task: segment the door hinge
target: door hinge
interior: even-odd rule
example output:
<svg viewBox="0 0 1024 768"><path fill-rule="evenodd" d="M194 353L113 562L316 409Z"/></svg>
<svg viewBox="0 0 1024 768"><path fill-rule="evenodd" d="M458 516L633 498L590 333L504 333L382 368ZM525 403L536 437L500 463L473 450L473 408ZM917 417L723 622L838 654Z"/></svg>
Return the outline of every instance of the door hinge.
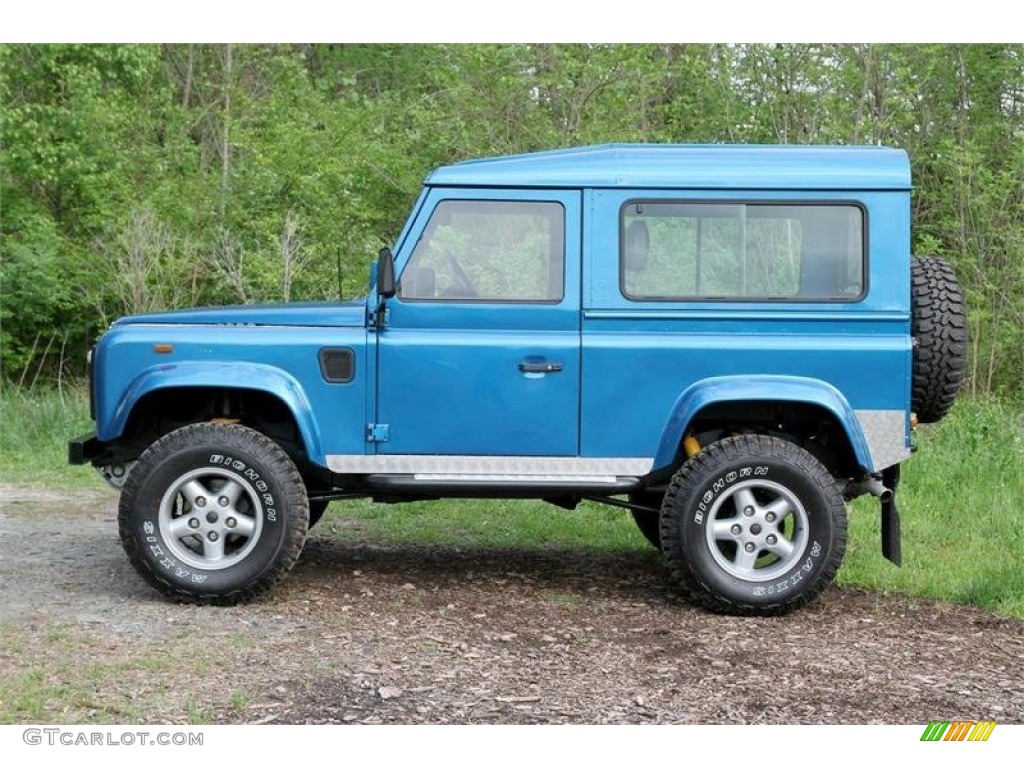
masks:
<svg viewBox="0 0 1024 768"><path fill-rule="evenodd" d="M367 313L367 320L368 328L372 331L379 331L387 326L389 310L386 305L381 309L369 309Z"/></svg>
<svg viewBox="0 0 1024 768"><path fill-rule="evenodd" d="M387 442L389 438L389 424L378 424L372 423L367 425L367 442Z"/></svg>

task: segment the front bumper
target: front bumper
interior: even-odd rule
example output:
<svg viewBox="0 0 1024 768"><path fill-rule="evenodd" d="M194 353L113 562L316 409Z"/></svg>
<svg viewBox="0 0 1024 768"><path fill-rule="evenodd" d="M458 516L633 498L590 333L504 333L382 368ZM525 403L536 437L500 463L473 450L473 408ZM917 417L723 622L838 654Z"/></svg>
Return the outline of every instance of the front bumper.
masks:
<svg viewBox="0 0 1024 768"><path fill-rule="evenodd" d="M97 438L95 430L86 434L70 440L68 444L68 458L69 464L76 465L80 465L89 463L94 459L100 457L105 451L105 445Z"/></svg>

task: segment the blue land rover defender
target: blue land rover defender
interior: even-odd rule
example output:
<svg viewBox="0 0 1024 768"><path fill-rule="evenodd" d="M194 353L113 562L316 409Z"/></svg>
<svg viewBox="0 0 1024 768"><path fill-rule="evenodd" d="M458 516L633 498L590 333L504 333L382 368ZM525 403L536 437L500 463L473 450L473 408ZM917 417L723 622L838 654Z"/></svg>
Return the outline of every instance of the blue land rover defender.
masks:
<svg viewBox="0 0 1024 768"><path fill-rule="evenodd" d="M951 269L938 258L911 258L910 170L904 151L873 147L606 145L458 163L431 172L394 249L383 249L373 270L369 295L354 301L199 309L128 317L115 322L91 353L91 399L96 432L70 442L71 463L92 463L120 492L119 530L125 551L142 576L168 597L229 605L263 593L288 572L330 500L365 496L388 502L449 497L535 497L569 509L586 498L626 507L690 597L713 611L774 615L809 602L830 583L843 558L847 534L845 500L868 492L880 498L883 554L899 563L899 519L894 500L901 462L911 456L913 427L943 418L956 397L964 372L966 332L962 292Z"/></svg>

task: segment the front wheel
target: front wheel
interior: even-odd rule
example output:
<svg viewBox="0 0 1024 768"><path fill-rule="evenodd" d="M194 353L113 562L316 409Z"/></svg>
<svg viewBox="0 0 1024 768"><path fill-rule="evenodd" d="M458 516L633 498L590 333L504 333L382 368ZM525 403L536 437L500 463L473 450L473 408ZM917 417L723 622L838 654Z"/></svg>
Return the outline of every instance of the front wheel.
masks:
<svg viewBox="0 0 1024 768"><path fill-rule="evenodd" d="M307 531L309 507L302 479L289 457L278 445L261 433L240 425L205 423L180 428L157 441L144 452L125 483L119 506L119 530L122 544L133 566L151 584L166 595L187 602L232 605L264 593L287 573L301 552Z"/></svg>
<svg viewBox="0 0 1024 768"><path fill-rule="evenodd" d="M669 565L695 601L718 613L778 615L805 604L822 592L833 579L845 552L847 523L845 506L836 481L817 459L801 447L779 438L757 435L740 435L711 444L685 464L676 474L667 493L661 516L661 542Z"/></svg>

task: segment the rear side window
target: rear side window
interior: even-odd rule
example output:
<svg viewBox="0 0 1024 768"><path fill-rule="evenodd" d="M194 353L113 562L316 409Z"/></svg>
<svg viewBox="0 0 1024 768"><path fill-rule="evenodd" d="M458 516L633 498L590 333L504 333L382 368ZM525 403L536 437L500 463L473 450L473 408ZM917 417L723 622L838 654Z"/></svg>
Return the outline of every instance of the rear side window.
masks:
<svg viewBox="0 0 1024 768"><path fill-rule="evenodd" d="M438 204L416 246L398 287L401 299L418 301L557 303L563 299L564 267L564 208L557 202L450 200Z"/></svg>
<svg viewBox="0 0 1024 768"><path fill-rule="evenodd" d="M692 203L656 201L632 201L622 207L620 260L622 293L630 299L645 300L855 300L865 292L864 212L860 206L849 204Z"/></svg>

